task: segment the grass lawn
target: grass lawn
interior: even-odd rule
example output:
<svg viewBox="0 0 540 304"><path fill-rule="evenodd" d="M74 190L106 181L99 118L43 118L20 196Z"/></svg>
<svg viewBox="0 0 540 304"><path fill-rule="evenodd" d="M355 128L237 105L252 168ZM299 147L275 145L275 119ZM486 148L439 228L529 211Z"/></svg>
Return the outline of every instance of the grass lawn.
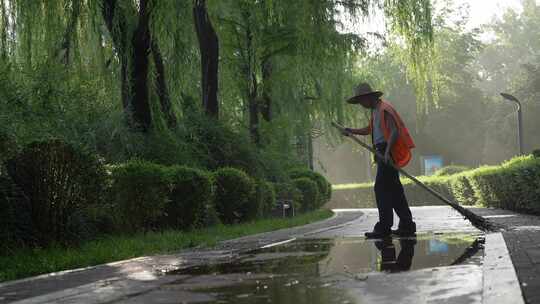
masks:
<svg viewBox="0 0 540 304"><path fill-rule="evenodd" d="M7 256L0 256L0 282L53 272L95 265L147 255L171 253L184 249L197 246L214 246L217 242L243 236L265 232L302 225L331 217L333 213L328 210L318 210L292 218L278 219L265 219L252 222L228 226L219 226L186 232L176 231L153 232L129 236L107 236L81 244L78 248L19 249Z"/></svg>
<svg viewBox="0 0 540 304"><path fill-rule="evenodd" d="M372 183L353 183L349 184L338 184L332 185L332 190L347 190L361 188L366 187L370 187L374 184Z"/></svg>

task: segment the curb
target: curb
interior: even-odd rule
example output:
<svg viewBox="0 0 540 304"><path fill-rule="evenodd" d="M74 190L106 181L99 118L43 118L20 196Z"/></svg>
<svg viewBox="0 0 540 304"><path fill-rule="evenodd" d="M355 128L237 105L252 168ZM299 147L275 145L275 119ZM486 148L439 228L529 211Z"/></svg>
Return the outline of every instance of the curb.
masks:
<svg viewBox="0 0 540 304"><path fill-rule="evenodd" d="M483 268L483 292L482 303L489 304L504 304L508 303L517 304L524 304L524 300L518 279L502 233L486 234L484 265Z"/></svg>

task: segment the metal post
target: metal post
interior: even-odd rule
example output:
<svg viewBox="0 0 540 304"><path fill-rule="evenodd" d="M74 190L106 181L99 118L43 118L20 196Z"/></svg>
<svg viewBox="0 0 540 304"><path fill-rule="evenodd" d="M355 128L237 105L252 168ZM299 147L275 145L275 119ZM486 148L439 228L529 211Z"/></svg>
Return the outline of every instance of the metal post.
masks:
<svg viewBox="0 0 540 304"><path fill-rule="evenodd" d="M521 155L525 154L524 153L523 134L523 130L522 113L521 105L518 101L518 135L520 156Z"/></svg>
<svg viewBox="0 0 540 304"><path fill-rule="evenodd" d="M522 113L521 104L519 100L514 96L510 94L506 93L500 93L501 96L507 100L515 102L518 106L518 137L519 151L519 155L523 155L524 153L523 137L522 122Z"/></svg>

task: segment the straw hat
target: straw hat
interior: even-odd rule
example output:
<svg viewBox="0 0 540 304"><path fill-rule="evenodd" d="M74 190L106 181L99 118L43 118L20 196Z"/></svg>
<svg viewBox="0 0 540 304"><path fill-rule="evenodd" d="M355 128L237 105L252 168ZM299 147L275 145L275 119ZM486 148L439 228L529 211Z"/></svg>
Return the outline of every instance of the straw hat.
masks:
<svg viewBox="0 0 540 304"><path fill-rule="evenodd" d="M354 88L354 96L348 99L347 102L351 104L356 104L360 103L361 97L369 95L375 95L379 97L383 95L383 92L379 91L374 91L368 83L360 83L359 85Z"/></svg>

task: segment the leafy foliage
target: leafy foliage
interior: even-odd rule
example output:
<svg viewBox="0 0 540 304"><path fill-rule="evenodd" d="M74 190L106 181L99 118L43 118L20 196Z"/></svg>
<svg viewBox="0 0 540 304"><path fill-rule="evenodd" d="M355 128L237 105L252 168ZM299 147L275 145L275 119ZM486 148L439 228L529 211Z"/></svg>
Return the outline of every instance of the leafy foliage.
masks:
<svg viewBox="0 0 540 304"><path fill-rule="evenodd" d="M207 215L214 208L213 201L213 183L211 177L208 173L196 169L179 166L174 166L167 169L172 187L169 201L165 209L165 218L169 227L177 229L190 229L204 226Z"/></svg>
<svg viewBox="0 0 540 304"><path fill-rule="evenodd" d="M259 206L259 213L258 217L264 218L269 216L275 206L276 200L276 196L275 191L273 186L270 182L259 180L256 185L256 191L255 200Z"/></svg>
<svg viewBox="0 0 540 304"><path fill-rule="evenodd" d="M316 203L317 207L322 205L330 199L331 195L331 190L332 192L331 186L324 176L318 173L308 169L297 169L289 171L289 175L291 179L304 178L309 178L317 184L318 190L320 194L319 199Z"/></svg>
<svg viewBox="0 0 540 304"><path fill-rule="evenodd" d="M8 176L0 176L0 253L8 252L11 248L20 247L33 241L32 236L32 230L30 214L30 208L28 199L13 182Z"/></svg>
<svg viewBox="0 0 540 304"><path fill-rule="evenodd" d="M133 160L121 165L115 166L112 171L112 178L113 182L111 191L116 225L118 230L131 233L143 230L150 230L158 227L157 222L165 213L165 209L169 201L169 177L165 169L159 165L139 160Z"/></svg>
<svg viewBox="0 0 540 304"><path fill-rule="evenodd" d="M443 176L456 174L465 171L470 170L471 168L464 166L453 165L451 166L446 166L438 170L433 174L436 176Z"/></svg>
<svg viewBox="0 0 540 304"><path fill-rule="evenodd" d="M34 237L38 243L45 245L54 242L62 243L77 240L83 232L84 226L77 222L84 209L92 205L100 205L103 201L103 190L105 186L105 173L102 163L93 156L80 151L58 140L50 140L51 141L36 142L27 146L18 154L6 163L7 169L14 182L29 200L33 233Z"/></svg>
<svg viewBox="0 0 540 304"><path fill-rule="evenodd" d="M485 166L452 175L444 176L422 177L422 181L446 197L464 205L472 205L477 204L485 206L519 211L536 213L540 212L540 207L537 202L540 197L539 185L540 169L540 161L531 155L514 158L497 166ZM404 186L407 197L411 205L430 205L439 203L436 198L420 187L409 181L403 181ZM371 202L371 206L375 206L371 184L364 184L355 189L356 199Z"/></svg>
<svg viewBox="0 0 540 304"><path fill-rule="evenodd" d="M214 172L214 178L216 186L216 209L222 222L226 224L231 224L255 218L258 214L259 203L251 201L256 191L254 181L245 173L240 170L232 168L221 168Z"/></svg>
<svg viewBox="0 0 540 304"><path fill-rule="evenodd" d="M316 183L310 179L305 177L300 177L302 178L297 178L293 180L295 187L300 191L302 195L302 199L300 205L300 211L305 212L312 210L314 210L318 207L321 193L320 194L319 189Z"/></svg>
<svg viewBox="0 0 540 304"><path fill-rule="evenodd" d="M303 197L301 191L292 183L274 183L273 185L276 195L276 201L288 201L292 203L293 207L297 210L301 207Z"/></svg>

